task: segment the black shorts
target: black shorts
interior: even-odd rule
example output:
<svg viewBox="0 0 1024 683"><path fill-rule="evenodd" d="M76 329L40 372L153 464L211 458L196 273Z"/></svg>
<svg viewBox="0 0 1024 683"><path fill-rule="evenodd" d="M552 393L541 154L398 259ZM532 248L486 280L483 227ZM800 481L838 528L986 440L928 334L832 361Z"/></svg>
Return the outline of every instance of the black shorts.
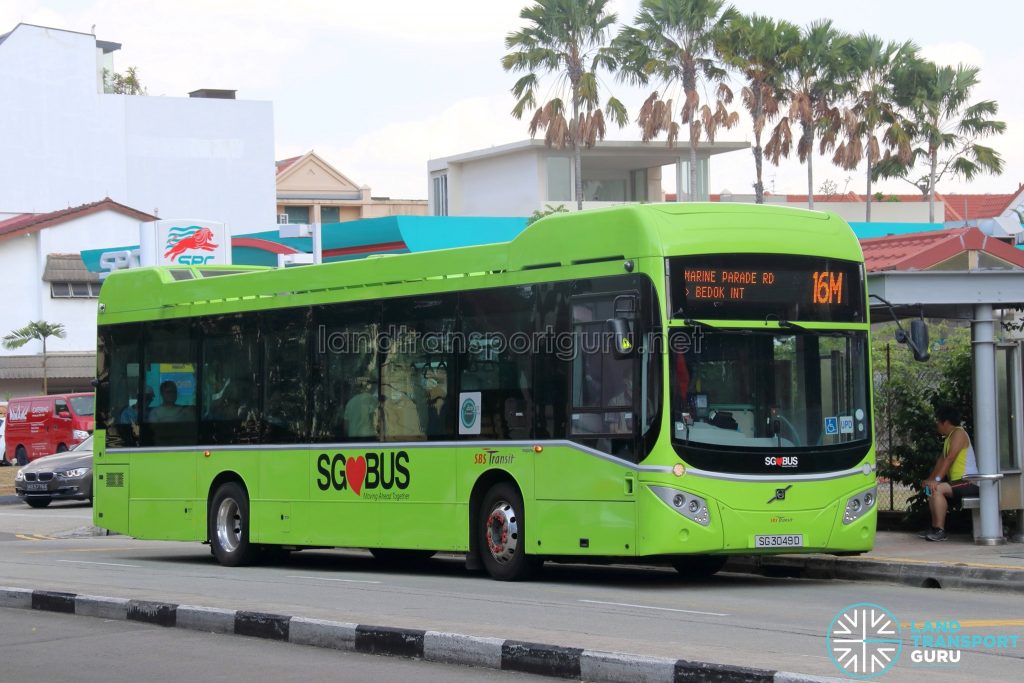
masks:
<svg viewBox="0 0 1024 683"><path fill-rule="evenodd" d="M957 480L949 482L952 492L949 497L955 503L960 504L965 497L975 497L979 496L979 490L976 484L967 480Z"/></svg>

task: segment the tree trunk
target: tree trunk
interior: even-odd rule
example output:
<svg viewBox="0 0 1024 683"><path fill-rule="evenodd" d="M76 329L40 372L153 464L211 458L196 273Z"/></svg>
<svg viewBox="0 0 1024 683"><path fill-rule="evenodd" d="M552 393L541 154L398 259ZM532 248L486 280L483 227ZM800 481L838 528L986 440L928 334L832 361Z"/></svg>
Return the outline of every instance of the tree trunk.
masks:
<svg viewBox="0 0 1024 683"><path fill-rule="evenodd" d="M935 194L937 159L937 150L932 150L930 154L929 190L928 194L929 208L929 223L935 223Z"/></svg>
<svg viewBox="0 0 1024 683"><path fill-rule="evenodd" d="M43 349L42 360L43 388L43 395L48 395L47 359L46 340L43 337L42 342Z"/></svg>
<svg viewBox="0 0 1024 683"><path fill-rule="evenodd" d="M691 138L690 151L690 158L688 200L692 202L696 200L697 176L697 150L696 145Z"/></svg>
<svg viewBox="0 0 1024 683"><path fill-rule="evenodd" d="M813 135L812 138L812 145L811 152L808 156L807 161L808 196L808 201L809 209L813 211L815 207L814 200L813 167Z"/></svg>
<svg viewBox="0 0 1024 683"><path fill-rule="evenodd" d="M577 202L577 210L582 210L583 204L582 158L579 137L579 126L578 113L579 107L576 86L573 89L573 118L571 126L571 132L574 151L575 181L575 194Z"/></svg>
<svg viewBox="0 0 1024 683"><path fill-rule="evenodd" d="M756 181L754 185L755 193L755 200L757 204L764 204L764 192L762 180L762 161L763 153L761 147L760 134L755 132L755 145L753 152L755 160L756 176Z"/></svg>
<svg viewBox="0 0 1024 683"><path fill-rule="evenodd" d="M867 157L867 185L866 208L866 222L871 223L872 190L872 162L870 154L870 147Z"/></svg>

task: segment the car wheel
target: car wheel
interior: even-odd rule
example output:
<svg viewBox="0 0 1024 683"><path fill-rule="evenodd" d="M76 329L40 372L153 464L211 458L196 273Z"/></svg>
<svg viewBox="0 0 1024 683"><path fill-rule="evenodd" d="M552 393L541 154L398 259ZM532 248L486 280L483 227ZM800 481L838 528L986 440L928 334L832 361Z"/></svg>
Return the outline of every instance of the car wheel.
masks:
<svg viewBox="0 0 1024 683"><path fill-rule="evenodd" d="M486 569L493 578L506 581L516 581L530 578L541 564L541 559L525 554L525 522L523 500L516 487L507 482L501 482L491 487L484 497L478 513L476 528L480 541L479 545L481 558Z"/></svg>
<svg viewBox="0 0 1024 683"><path fill-rule="evenodd" d="M51 501L51 498L32 497L25 499L27 504L31 507L36 508L44 508L50 505Z"/></svg>
<svg viewBox="0 0 1024 683"><path fill-rule="evenodd" d="M208 532L212 551L218 562L225 566L241 566L251 564L257 559L257 549L249 541L249 530L250 520L248 496L242 486L236 482L227 482L218 488L211 502L208 518Z"/></svg>
<svg viewBox="0 0 1024 683"><path fill-rule="evenodd" d="M28 464L27 452L23 446L19 446L16 448L15 455L16 461L19 466L23 466Z"/></svg>
<svg viewBox="0 0 1024 683"><path fill-rule="evenodd" d="M59 453L67 452L68 448L65 443L62 443L57 446L56 452Z"/></svg>
<svg viewBox="0 0 1024 683"><path fill-rule="evenodd" d="M726 563L728 557L722 556L693 555L676 557L671 560L672 565L681 576L688 579L700 579L712 576L722 569Z"/></svg>

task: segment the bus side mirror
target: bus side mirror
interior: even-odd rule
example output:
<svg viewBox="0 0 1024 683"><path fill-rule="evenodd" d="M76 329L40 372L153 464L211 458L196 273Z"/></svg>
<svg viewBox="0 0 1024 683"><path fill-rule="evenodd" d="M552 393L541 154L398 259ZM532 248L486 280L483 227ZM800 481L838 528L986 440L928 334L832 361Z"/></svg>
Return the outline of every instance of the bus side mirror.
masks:
<svg viewBox="0 0 1024 683"><path fill-rule="evenodd" d="M632 337L631 324L627 319L621 318L612 318L607 321L607 328L612 337L614 356L619 359L623 359L631 357L635 354L635 344Z"/></svg>
<svg viewBox="0 0 1024 683"><path fill-rule="evenodd" d="M897 342L907 344L912 351L915 359L920 362L924 362L930 359L929 344L929 334L927 324L923 319L910 320L910 330L909 335L902 329L898 329L896 333L896 338Z"/></svg>

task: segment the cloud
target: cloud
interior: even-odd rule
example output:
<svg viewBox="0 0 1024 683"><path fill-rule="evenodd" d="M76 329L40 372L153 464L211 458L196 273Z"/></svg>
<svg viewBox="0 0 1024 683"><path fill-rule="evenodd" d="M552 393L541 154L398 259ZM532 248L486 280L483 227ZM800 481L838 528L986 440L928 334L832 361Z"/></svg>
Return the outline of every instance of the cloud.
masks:
<svg viewBox="0 0 1024 683"><path fill-rule="evenodd" d="M920 51L924 57L940 65L946 65L955 66L961 63L983 68L985 60L984 53L978 48L968 43L962 42L947 42L923 46Z"/></svg>

